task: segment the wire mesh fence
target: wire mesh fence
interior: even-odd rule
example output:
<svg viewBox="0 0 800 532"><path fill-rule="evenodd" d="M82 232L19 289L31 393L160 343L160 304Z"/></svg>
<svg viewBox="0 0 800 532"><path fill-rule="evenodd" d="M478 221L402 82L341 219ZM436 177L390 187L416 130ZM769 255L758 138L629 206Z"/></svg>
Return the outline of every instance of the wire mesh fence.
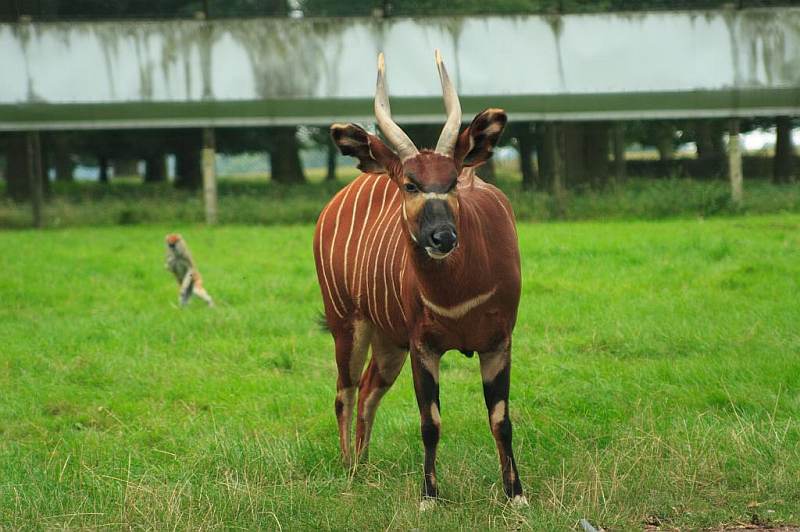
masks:
<svg viewBox="0 0 800 532"><path fill-rule="evenodd" d="M616 11L706 10L723 8L738 9L800 5L797 0L458 0L443 2L435 0L163 0L156 2L149 0L119 0L111 2L104 0L0 0L0 21L11 22L22 20L56 21L61 20L225 18L234 17L379 17L447 16L500 14L546 14L597 13Z"/></svg>

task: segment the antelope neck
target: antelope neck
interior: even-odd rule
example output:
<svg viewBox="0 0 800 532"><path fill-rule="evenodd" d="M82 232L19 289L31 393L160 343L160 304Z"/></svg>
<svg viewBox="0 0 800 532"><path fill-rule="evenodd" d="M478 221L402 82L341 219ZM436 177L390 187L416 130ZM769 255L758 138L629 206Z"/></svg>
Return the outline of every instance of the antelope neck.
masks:
<svg viewBox="0 0 800 532"><path fill-rule="evenodd" d="M428 257L425 251L409 240L409 245L414 251L410 256L418 288L423 304L438 314L455 318L462 316L475 307L490 299L497 287L494 283L485 283L480 281L490 278L488 272L482 271L481 265L484 261L479 259L482 250L475 249L476 241L481 235L470 235L469 232L478 230L479 226L470 220L474 210L461 208L458 231L459 245L449 256L441 260L436 260Z"/></svg>

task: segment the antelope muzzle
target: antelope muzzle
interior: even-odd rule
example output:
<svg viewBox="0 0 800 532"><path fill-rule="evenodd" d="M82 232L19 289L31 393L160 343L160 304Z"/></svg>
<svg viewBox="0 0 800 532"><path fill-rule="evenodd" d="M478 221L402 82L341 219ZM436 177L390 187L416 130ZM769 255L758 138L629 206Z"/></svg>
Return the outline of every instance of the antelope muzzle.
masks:
<svg viewBox="0 0 800 532"><path fill-rule="evenodd" d="M452 213L446 201L437 199L426 201L421 214L420 225L420 237L419 241L424 247L427 253L431 258L439 260L448 256L458 246L458 236Z"/></svg>

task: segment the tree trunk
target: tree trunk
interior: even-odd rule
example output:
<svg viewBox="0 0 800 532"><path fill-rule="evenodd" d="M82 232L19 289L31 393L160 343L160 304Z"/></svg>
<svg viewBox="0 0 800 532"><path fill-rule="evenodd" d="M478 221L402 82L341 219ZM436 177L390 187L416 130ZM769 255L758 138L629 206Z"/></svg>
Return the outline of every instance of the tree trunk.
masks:
<svg viewBox="0 0 800 532"><path fill-rule="evenodd" d="M587 173L585 153L585 134L584 130L587 125L580 123L571 123L562 125L564 142L564 170L563 175L565 183L574 186L584 185L590 182Z"/></svg>
<svg viewBox="0 0 800 532"><path fill-rule="evenodd" d="M712 140L711 123L709 119L703 119L694 121L695 141L697 148L697 155L699 159L705 159L713 157L713 150L714 148Z"/></svg>
<svg viewBox="0 0 800 532"><path fill-rule="evenodd" d="M105 155L99 155L98 158L99 172L99 176L98 180L100 183L107 184L109 183L108 169L109 167L109 158Z"/></svg>
<svg viewBox="0 0 800 532"><path fill-rule="evenodd" d="M660 138L656 147L659 154L659 159L663 161L674 160L674 149L672 139L662 138L661 140Z"/></svg>
<svg viewBox="0 0 800 532"><path fill-rule="evenodd" d="M773 176L774 183L787 183L792 181L794 177L794 149L791 134L791 118L787 116L780 116L776 118L776 140L774 157Z"/></svg>
<svg viewBox="0 0 800 532"><path fill-rule="evenodd" d="M144 183L157 183L166 181L166 163L163 151L162 153L151 154L146 157L146 167L144 179Z"/></svg>
<svg viewBox="0 0 800 532"><path fill-rule="evenodd" d="M201 138L193 131L180 140L175 152L176 160L176 173L174 185L177 188L192 190L198 190L202 185L201 154Z"/></svg>
<svg viewBox="0 0 800 532"><path fill-rule="evenodd" d="M613 127L613 140L614 162L614 174L615 184L619 185L625 182L626 178L626 155L625 130L623 122L616 122Z"/></svg>
<svg viewBox="0 0 800 532"><path fill-rule="evenodd" d="M710 125L712 134L711 137L712 152L718 161L724 161L725 159L726 148L724 140L725 125L724 121L718 120L713 120Z"/></svg>
<svg viewBox="0 0 800 532"><path fill-rule="evenodd" d="M40 183L44 196L48 196L51 190L49 176L51 152L52 151L49 144L43 134L36 132L36 142L38 155L37 168Z"/></svg>
<svg viewBox="0 0 800 532"><path fill-rule="evenodd" d="M537 125L537 133L536 137L537 147L537 159L540 184L543 190L550 190L553 182L553 172L554 154L551 149L548 139L552 129L556 126L552 123L541 123Z"/></svg>
<svg viewBox="0 0 800 532"><path fill-rule="evenodd" d="M659 154L659 159L663 161L668 161L674 159L674 126L670 123L660 123L656 125L655 140L655 146Z"/></svg>
<svg viewBox="0 0 800 532"><path fill-rule="evenodd" d="M519 154L519 161L523 187L527 189L533 189L537 187L539 179L532 161L532 157L535 147L535 136L532 130L532 124L528 123L521 123L517 135Z"/></svg>
<svg viewBox="0 0 800 532"><path fill-rule="evenodd" d="M135 159L114 159L112 162L115 178L122 177L138 176L138 161Z"/></svg>
<svg viewBox="0 0 800 532"><path fill-rule="evenodd" d="M585 133L585 165L588 177L594 189L602 189L606 187L608 183L609 157L609 124L605 122L593 122L586 125L584 129Z"/></svg>
<svg viewBox="0 0 800 532"><path fill-rule="evenodd" d="M27 151L27 139L25 133L14 133L9 135L7 143L6 162L6 194L15 201L26 201L30 196L29 165Z"/></svg>
<svg viewBox="0 0 800 532"><path fill-rule="evenodd" d="M296 127L276 127L271 129L270 141L271 149L269 149L271 165L271 177L276 182L287 184L298 183L303 183L305 179L299 152L299 144L296 138Z"/></svg>
<svg viewBox="0 0 800 532"><path fill-rule="evenodd" d="M336 178L336 173L338 149L330 135L327 135L327 166L326 181L334 181Z"/></svg>
<svg viewBox="0 0 800 532"><path fill-rule="evenodd" d="M703 176L715 177L721 174L725 167L725 149L723 141L723 131L718 120L704 119L695 121L694 126L698 159L701 161L699 170Z"/></svg>
<svg viewBox="0 0 800 532"><path fill-rule="evenodd" d="M68 143L60 134L54 134L51 138L51 152L53 156L53 160L55 169L55 175L56 181L63 182L70 182L74 180L73 170L75 165L71 159Z"/></svg>

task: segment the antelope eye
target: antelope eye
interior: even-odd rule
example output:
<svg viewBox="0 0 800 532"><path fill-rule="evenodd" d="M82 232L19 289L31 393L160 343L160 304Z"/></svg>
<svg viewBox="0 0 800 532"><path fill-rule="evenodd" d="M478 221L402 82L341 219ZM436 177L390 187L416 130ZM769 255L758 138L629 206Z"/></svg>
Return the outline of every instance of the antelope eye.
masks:
<svg viewBox="0 0 800 532"><path fill-rule="evenodd" d="M413 183L407 182L409 183L405 183L404 187L406 191L407 192L411 193L415 193L419 191L418 186Z"/></svg>

